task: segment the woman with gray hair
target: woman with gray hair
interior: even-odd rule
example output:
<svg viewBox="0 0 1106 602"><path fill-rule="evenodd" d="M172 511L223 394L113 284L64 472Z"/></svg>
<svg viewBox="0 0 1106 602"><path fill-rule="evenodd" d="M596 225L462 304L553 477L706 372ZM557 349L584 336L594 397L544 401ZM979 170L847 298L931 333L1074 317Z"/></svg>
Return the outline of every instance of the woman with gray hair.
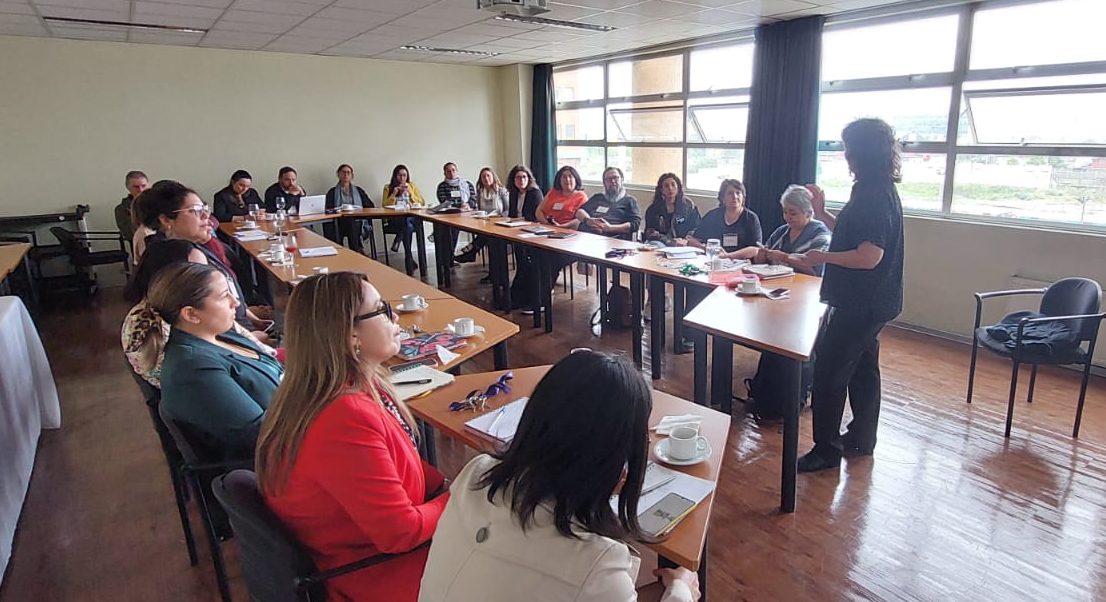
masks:
<svg viewBox="0 0 1106 602"><path fill-rule="evenodd" d="M823 266L808 267L797 261L790 259L791 255L803 254L813 250L823 251L829 248L832 233L821 221L813 219L812 194L807 188L797 185L790 185L780 198L785 224L776 229L769 237L765 246L755 259L759 263L784 264L793 267L796 271L812 275L821 276Z"/></svg>

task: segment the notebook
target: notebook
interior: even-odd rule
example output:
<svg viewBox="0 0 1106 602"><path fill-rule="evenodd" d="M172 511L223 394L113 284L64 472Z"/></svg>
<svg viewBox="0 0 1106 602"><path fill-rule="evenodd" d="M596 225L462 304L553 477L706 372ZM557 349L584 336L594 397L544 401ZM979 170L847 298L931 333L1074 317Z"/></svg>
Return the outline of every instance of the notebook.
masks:
<svg viewBox="0 0 1106 602"><path fill-rule="evenodd" d="M235 233L235 237L240 241L245 242L258 241L267 239L269 235L267 232L260 230L241 230Z"/></svg>
<svg viewBox="0 0 1106 602"><path fill-rule="evenodd" d="M400 349L397 356L405 360L414 360L437 355L438 346L451 350L464 346L466 343L465 339L447 332L442 332L425 333L402 341Z"/></svg>
<svg viewBox="0 0 1106 602"><path fill-rule="evenodd" d="M309 258L329 256L334 256L338 254L336 248L332 246L323 246L325 247L301 248L299 252L302 258Z"/></svg>
<svg viewBox="0 0 1106 602"><path fill-rule="evenodd" d="M506 444L513 440L518 428L519 423L528 401L528 397L524 397L466 422L465 426L470 429L495 441Z"/></svg>
<svg viewBox="0 0 1106 602"><path fill-rule="evenodd" d="M390 380L393 384L403 382L427 380L431 381L425 384L397 385L396 391L401 400L405 401L430 391L452 383L455 379L454 375L433 368L425 365L421 365L392 374Z"/></svg>
<svg viewBox="0 0 1106 602"><path fill-rule="evenodd" d="M523 231L537 235L544 235L552 233L557 231L550 228L540 225L532 225L534 226L523 227L522 229Z"/></svg>
<svg viewBox="0 0 1106 602"><path fill-rule="evenodd" d="M510 220L508 221L503 221L495 222L496 225L501 226L512 228L521 227L526 226L531 224L531 222L524 220Z"/></svg>
<svg viewBox="0 0 1106 602"><path fill-rule="evenodd" d="M764 280L789 276L794 275L794 269L789 266L781 265L755 264L743 267L743 272L754 274Z"/></svg>
<svg viewBox="0 0 1106 602"><path fill-rule="evenodd" d="M638 505L639 510L638 515L640 519L648 514L655 505L672 492L697 504L707 497L714 489L714 482L702 479L650 462L646 470L645 481ZM611 498L611 506L617 513L618 496L614 494ZM665 530L670 531L674 524Z"/></svg>
<svg viewBox="0 0 1106 602"><path fill-rule="evenodd" d="M693 247L664 247L657 250L659 253L663 253L667 258L674 259L688 259L695 258L699 253L697 249Z"/></svg>

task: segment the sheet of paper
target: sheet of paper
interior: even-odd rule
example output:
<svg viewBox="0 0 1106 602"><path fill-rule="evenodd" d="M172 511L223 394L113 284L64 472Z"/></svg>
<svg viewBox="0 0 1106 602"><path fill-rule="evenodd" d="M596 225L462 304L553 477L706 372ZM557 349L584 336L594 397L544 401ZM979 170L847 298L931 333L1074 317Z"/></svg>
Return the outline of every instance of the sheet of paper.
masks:
<svg viewBox="0 0 1106 602"><path fill-rule="evenodd" d="M301 257L308 258L330 256L338 255L336 248L332 246L323 246L325 247L303 248L299 250Z"/></svg>
<svg viewBox="0 0 1106 602"><path fill-rule="evenodd" d="M448 364L458 358L460 355L451 351L440 345L436 345L436 350L437 356L440 362L443 366Z"/></svg>
<svg viewBox="0 0 1106 602"><path fill-rule="evenodd" d="M248 230L244 231L235 232L235 237L239 240L245 242L264 240L268 238L268 233L261 230Z"/></svg>
<svg viewBox="0 0 1106 602"><path fill-rule="evenodd" d="M528 397L524 397L505 405L498 409L484 414L465 423L467 427L486 435L494 439L505 442L510 442L515 435L522 415L528 401Z"/></svg>
<svg viewBox="0 0 1106 602"><path fill-rule="evenodd" d="M518 235L518 238L522 238L527 239L532 238L536 238L540 235L537 234L529 233L522 233Z"/></svg>
<svg viewBox="0 0 1106 602"><path fill-rule="evenodd" d="M646 478L657 480L675 475L671 480L640 496L638 505L639 515L670 493L676 493L696 503L700 502L714 490L714 483L663 466L657 465L655 469L647 469L653 474ZM611 496L611 507L617 512L618 496Z"/></svg>

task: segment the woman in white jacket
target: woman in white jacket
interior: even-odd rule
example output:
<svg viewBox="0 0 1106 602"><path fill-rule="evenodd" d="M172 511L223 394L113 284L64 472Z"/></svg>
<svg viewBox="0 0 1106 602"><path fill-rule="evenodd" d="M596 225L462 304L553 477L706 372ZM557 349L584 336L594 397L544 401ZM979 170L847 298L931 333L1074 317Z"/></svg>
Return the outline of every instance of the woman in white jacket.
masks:
<svg viewBox="0 0 1106 602"><path fill-rule="evenodd" d="M419 602L632 602L636 600L635 582L641 559L624 541L644 538L637 520L638 504L648 458L648 423L652 398L646 382L631 364L619 357L583 350L563 358L538 383L520 420L516 436L502 457L478 455L463 469L451 487L451 498L436 529L421 585ZM699 599L697 575L685 568L655 570L667 589L661 602L692 602ZM609 498L621 486L615 513Z"/></svg>

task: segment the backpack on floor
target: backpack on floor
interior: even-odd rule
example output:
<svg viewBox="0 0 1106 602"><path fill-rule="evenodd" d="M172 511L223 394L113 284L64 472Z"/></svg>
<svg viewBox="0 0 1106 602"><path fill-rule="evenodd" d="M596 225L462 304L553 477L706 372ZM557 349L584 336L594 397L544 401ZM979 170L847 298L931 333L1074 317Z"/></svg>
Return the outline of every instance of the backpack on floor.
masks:
<svg viewBox="0 0 1106 602"><path fill-rule="evenodd" d="M784 402L788 397L790 390L789 386L790 370L793 370L792 360L776 354L765 352L761 354L756 373L753 378L744 380L748 391L749 410L760 420L777 420L783 418ZM802 364L801 375L801 395L802 401L800 407L805 406L807 396L810 391L814 363L809 361Z"/></svg>
<svg viewBox="0 0 1106 602"><path fill-rule="evenodd" d="M602 320L605 327L616 329L627 329L633 326L632 313L632 303L629 288L619 284L613 284L607 294L605 312L598 310L593 314L592 321L593 325L597 324L597 318L604 313Z"/></svg>

